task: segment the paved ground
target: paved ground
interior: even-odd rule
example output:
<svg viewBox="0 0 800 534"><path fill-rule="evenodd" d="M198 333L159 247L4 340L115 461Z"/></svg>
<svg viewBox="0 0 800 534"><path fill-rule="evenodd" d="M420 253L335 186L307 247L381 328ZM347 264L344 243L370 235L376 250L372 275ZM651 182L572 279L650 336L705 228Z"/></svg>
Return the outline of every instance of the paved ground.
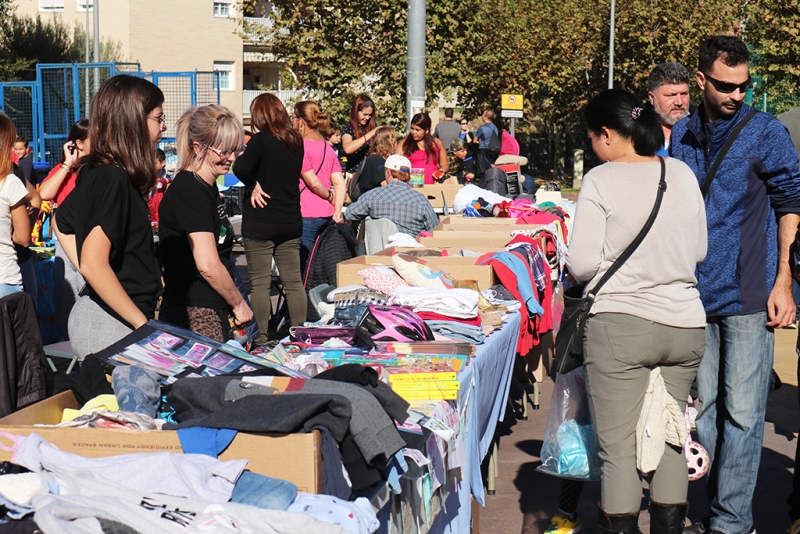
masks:
<svg viewBox="0 0 800 534"><path fill-rule="evenodd" d="M557 508L560 488L560 479L536 472L553 384L549 380L541 385L541 411L529 411L529 421L515 418L510 411L498 430L500 437L499 476L496 496L487 497L487 506L480 511L481 532L485 534L506 533L539 534L547 528L549 518ZM800 411L798 407L795 344L798 330L782 330L776 334L776 361L775 368L783 383L783 387L772 393L769 400L761 469L759 473L754 507L756 528L760 534L783 533L788 526L787 508L785 502L790 492L797 432L800 425ZM583 532L590 533L596 532L596 504L599 500L599 483L589 483L585 487L579 506L579 512L584 524ZM702 481L690 483L690 503L689 518L695 521L705 516L708 509ZM647 494L645 489L639 526L644 534L649 534L649 517L646 511ZM515 405L519 408L519 393Z"/></svg>

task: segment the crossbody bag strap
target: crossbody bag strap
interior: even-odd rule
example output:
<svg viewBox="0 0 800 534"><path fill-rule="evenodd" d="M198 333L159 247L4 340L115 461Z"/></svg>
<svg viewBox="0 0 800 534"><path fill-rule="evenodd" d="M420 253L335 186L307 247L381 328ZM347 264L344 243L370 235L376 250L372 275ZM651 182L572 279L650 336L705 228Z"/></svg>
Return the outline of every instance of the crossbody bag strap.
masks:
<svg viewBox="0 0 800 534"><path fill-rule="evenodd" d="M587 298L590 302L586 304L591 305L600 289L606 283L634 252L645 238L652 226L660 209L664 192L667 187L665 179L665 161L663 157L659 156L661 167L661 171L656 200L653 208L644 226L632 242L615 261L605 274L591 290L587 294Z"/></svg>
<svg viewBox="0 0 800 534"><path fill-rule="evenodd" d="M325 142L326 146L324 147L322 159L317 170L315 174L318 176L321 170L324 163L328 148L327 142ZM301 195L303 191L304 191L309 187L304 183L304 187L300 191Z"/></svg>
<svg viewBox="0 0 800 534"><path fill-rule="evenodd" d="M720 151L707 175L701 191L704 200L710 189L711 184L724 158L734 142L746 124L758 113L757 110L753 109L734 127Z"/></svg>

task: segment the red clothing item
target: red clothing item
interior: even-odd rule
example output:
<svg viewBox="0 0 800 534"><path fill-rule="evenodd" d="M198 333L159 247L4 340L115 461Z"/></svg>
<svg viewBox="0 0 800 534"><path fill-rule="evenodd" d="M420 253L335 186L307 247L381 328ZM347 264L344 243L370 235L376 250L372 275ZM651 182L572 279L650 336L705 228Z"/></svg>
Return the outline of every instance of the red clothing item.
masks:
<svg viewBox="0 0 800 534"><path fill-rule="evenodd" d="M537 224L546 225L552 222L557 222L561 227L565 242L567 242L568 237L568 233L566 225L562 219L556 215L545 211L538 211L534 212L529 212L522 215L517 218L517 224Z"/></svg>
<svg viewBox="0 0 800 534"><path fill-rule="evenodd" d="M74 189L77 176L74 172L69 171L63 180L54 199L53 199L57 205L61 204ZM61 164L52 169L46 178L41 182L43 183L50 179L61 168Z"/></svg>
<svg viewBox="0 0 800 534"><path fill-rule="evenodd" d="M417 315L424 320L433 320L457 322L474 326L482 326L482 321L480 315L479 315L474 318L468 319L452 317L445 315L433 312L421 311L423 312L417 312Z"/></svg>

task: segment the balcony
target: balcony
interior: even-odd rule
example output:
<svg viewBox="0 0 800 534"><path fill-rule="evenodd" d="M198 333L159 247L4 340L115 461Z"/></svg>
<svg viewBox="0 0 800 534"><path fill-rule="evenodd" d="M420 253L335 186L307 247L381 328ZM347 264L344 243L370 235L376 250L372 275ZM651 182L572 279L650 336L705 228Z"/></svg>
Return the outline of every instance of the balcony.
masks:
<svg viewBox="0 0 800 534"><path fill-rule="evenodd" d="M250 116L250 105L255 98L260 95L268 92L276 95L286 107L287 106L292 103L303 97L303 91L299 90L261 91L263 90L243 90L243 114L246 118Z"/></svg>

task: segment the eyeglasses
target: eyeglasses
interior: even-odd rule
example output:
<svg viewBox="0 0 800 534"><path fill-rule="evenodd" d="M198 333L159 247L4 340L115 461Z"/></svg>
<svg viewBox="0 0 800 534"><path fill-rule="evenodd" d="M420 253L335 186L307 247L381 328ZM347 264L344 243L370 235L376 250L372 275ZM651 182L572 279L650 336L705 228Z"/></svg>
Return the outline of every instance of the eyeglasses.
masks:
<svg viewBox="0 0 800 534"><path fill-rule="evenodd" d="M222 158L228 158L232 154L236 155L237 157L241 155L245 150L245 146L241 146L233 149L228 149L222 150L206 145L205 146L207 149L213 152Z"/></svg>
<svg viewBox="0 0 800 534"><path fill-rule="evenodd" d="M154 120L158 122L160 123L158 124L165 125L166 123L166 118L164 114L162 113L161 115L157 116L148 116L147 118L150 120Z"/></svg>
<svg viewBox="0 0 800 534"><path fill-rule="evenodd" d="M740 92L744 93L752 86L752 80L749 75L747 81L740 84L735 84L733 83L720 81L715 79L709 75L704 73L705 78L710 82L718 92L725 94L729 94L738 89Z"/></svg>

